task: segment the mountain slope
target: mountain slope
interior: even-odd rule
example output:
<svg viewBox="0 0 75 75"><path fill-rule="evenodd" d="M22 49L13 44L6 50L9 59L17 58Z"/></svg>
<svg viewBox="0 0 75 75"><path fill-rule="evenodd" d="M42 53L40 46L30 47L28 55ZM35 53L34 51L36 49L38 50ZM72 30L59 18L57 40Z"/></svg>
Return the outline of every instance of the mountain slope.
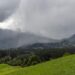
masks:
<svg viewBox="0 0 75 75"><path fill-rule="evenodd" d="M34 66L22 68L18 67L11 67L7 65L0 65L0 70L1 68L0 75L75 75L75 55L71 55L69 56L68 56L57 59L47 62Z"/></svg>
<svg viewBox="0 0 75 75"><path fill-rule="evenodd" d="M66 39L64 39L60 42L65 46L75 46L75 34L70 37Z"/></svg>
<svg viewBox="0 0 75 75"><path fill-rule="evenodd" d="M8 30L4 30L0 29L0 48L14 48L19 47L25 45L25 46L28 45L36 43L42 43L55 42L59 40L50 39L45 37L40 36L30 33L26 32L26 33L19 32Z"/></svg>
<svg viewBox="0 0 75 75"><path fill-rule="evenodd" d="M36 47L40 48L38 47L45 48L60 48L67 47L71 47L75 46L75 35L71 36L71 37L66 39L60 40L51 39L46 37L40 36L27 32L25 33L19 32L8 30L6 30L0 29L0 48L15 48L23 46L21 47L25 48L27 46L31 48L31 47L35 48L34 47L38 48Z"/></svg>
<svg viewBox="0 0 75 75"><path fill-rule="evenodd" d="M30 45L26 46L28 47L23 46L20 48L33 49L38 49L36 48L40 49L38 48L42 49L46 49L55 48L60 48L71 47L75 47L75 35L73 35L70 37L65 39L55 42L41 43L37 43Z"/></svg>

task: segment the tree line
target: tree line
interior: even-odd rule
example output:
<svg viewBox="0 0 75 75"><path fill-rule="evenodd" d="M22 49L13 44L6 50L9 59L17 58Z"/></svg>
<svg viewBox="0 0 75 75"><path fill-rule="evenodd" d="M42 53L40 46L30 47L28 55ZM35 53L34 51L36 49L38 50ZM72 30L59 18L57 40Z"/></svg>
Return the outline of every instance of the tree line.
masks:
<svg viewBox="0 0 75 75"><path fill-rule="evenodd" d="M23 66L21 67L29 66L44 62L49 60L56 59L56 58L64 56L64 54L75 54L75 48L57 48L43 49L24 49L18 48L16 49L10 49L4 50L0 50L0 64L5 63L3 64L8 64L14 66Z"/></svg>

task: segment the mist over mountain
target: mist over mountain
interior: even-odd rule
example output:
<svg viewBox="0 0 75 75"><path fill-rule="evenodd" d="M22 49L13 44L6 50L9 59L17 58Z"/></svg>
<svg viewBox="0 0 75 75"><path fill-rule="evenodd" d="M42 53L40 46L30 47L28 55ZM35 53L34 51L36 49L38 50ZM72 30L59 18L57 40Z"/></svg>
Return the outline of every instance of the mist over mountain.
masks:
<svg viewBox="0 0 75 75"><path fill-rule="evenodd" d="M67 39L58 40L45 37L41 35L41 36L28 32L25 33L25 32L14 31L6 29L0 29L0 48L5 48L3 49L7 48L5 49L10 48L16 48L20 47L24 48L28 47L26 48L57 48L70 47L74 47L75 45L75 34L70 37L66 38Z"/></svg>
<svg viewBox="0 0 75 75"><path fill-rule="evenodd" d="M56 42L50 42L46 43L48 42L44 43L37 43L25 46L26 45L19 47L22 49L27 49L27 50L31 49L29 50L34 49L45 49L58 48L71 48L75 47L75 34L70 37L66 38L65 38Z"/></svg>
<svg viewBox="0 0 75 75"><path fill-rule="evenodd" d="M52 42L56 42L59 40L56 40L48 38L41 36L36 35L32 33L27 32L25 33L13 31L5 29L3 30L4 29L0 29L0 48L16 48L24 45L24 46L36 43L45 43Z"/></svg>

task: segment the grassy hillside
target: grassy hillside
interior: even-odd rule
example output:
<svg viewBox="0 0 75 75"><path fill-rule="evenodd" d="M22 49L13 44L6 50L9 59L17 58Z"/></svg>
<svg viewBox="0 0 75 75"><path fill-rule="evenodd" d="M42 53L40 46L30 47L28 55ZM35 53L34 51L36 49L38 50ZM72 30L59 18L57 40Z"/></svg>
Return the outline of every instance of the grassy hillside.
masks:
<svg viewBox="0 0 75 75"><path fill-rule="evenodd" d="M57 59L47 62L34 66L22 68L20 67L12 67L7 65L1 64L0 67L0 75L75 75L75 55L69 55L71 56L67 56L62 58Z"/></svg>

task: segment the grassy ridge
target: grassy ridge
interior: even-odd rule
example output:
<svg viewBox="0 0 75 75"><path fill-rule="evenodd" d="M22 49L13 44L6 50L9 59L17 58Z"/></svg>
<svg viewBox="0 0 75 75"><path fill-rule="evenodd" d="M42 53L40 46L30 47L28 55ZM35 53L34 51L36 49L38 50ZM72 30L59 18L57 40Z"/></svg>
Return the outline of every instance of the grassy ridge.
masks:
<svg viewBox="0 0 75 75"><path fill-rule="evenodd" d="M71 56L67 56L62 58L57 59L47 62L34 66L22 68L20 67L12 67L7 65L1 64L0 67L0 75L75 75L75 55L69 55Z"/></svg>

